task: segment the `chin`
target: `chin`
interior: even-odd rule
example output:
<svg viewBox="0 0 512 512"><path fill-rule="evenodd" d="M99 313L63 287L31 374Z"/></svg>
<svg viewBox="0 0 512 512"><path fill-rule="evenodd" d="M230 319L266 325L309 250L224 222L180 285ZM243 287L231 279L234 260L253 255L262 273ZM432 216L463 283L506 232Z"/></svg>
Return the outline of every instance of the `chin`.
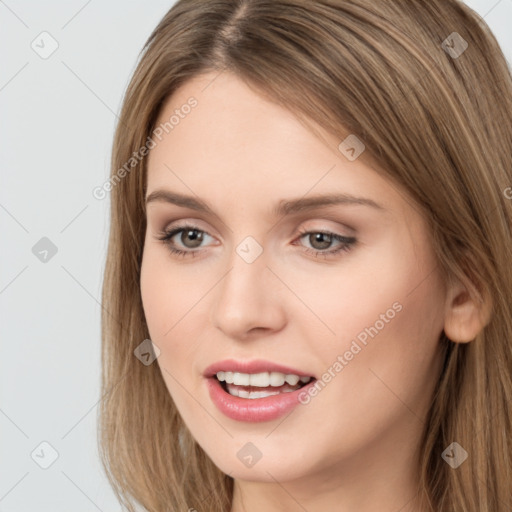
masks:
<svg viewBox="0 0 512 512"><path fill-rule="evenodd" d="M234 456L227 457L228 450L224 450L220 453L211 454L211 452L206 452L216 466L224 473L237 480L242 480L258 482L267 482L272 483L290 481L304 477L311 468L304 466L303 462L305 458L303 452L295 459L290 456L289 447L284 447L286 454L265 452L261 454L260 458L256 459L256 451L248 442L244 441L239 443L234 442ZM254 454L252 460L249 454L254 449Z"/></svg>

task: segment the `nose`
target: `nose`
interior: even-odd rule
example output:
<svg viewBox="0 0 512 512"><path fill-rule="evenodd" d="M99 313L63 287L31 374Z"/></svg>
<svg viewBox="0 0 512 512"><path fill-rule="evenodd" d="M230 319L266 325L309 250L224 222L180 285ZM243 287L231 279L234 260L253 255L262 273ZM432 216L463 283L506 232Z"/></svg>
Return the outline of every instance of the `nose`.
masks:
<svg viewBox="0 0 512 512"><path fill-rule="evenodd" d="M213 303L211 320L214 326L223 332L225 336L234 339L245 340L257 333L265 332L269 333L276 332L282 329L286 322L284 306L284 285L267 266L267 260L265 251L254 261L248 263L235 250L229 262L229 269L216 288Z"/></svg>

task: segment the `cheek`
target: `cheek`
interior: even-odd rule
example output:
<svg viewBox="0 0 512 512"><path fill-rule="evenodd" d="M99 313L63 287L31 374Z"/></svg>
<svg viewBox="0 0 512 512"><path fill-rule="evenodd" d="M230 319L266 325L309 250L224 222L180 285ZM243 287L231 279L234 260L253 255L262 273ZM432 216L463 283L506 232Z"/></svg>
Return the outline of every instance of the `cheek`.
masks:
<svg viewBox="0 0 512 512"><path fill-rule="evenodd" d="M401 404L400 399L421 409L428 394L430 383L435 382L434 374L439 368L439 337L443 328L442 285L437 273L431 270L435 267L428 251L417 257L415 247L406 248L405 244L392 244L384 250L373 252L370 258L358 260L350 270L329 281L325 279L322 284L328 291L326 296L318 297L315 307L322 311L325 323L331 326L336 335L324 336L324 343L317 345L321 348L322 364L327 371L338 360L337 370L342 377L335 379L336 383L332 387L332 400L337 395L354 397L347 399L347 410L362 412L369 405L375 406L379 403L390 411ZM394 250L393 246L400 247L400 251ZM342 356L342 363L337 356Z"/></svg>
<svg viewBox="0 0 512 512"><path fill-rule="evenodd" d="M150 333L154 342L171 336L174 330L179 329L179 321L185 314L196 293L197 282L193 283L185 279L186 273L180 271L178 266L171 263L165 250L160 247L155 246L155 242L150 242L144 251L141 267L140 285L143 308Z"/></svg>
<svg viewBox="0 0 512 512"><path fill-rule="evenodd" d="M417 260L412 249L410 253L403 252L403 244L399 255L390 249L379 254L375 261L361 259L336 273L321 275L315 282L316 293L312 289L307 296L307 287L298 289L305 301L332 330L333 334L319 322L296 316L304 327L305 339L304 350L308 350L319 372L320 390L306 406L308 428L321 432L324 439L333 439L328 456L334 460L352 449L356 451L370 441L378 439L382 432L401 422L409 422L416 428L425 416L440 367L438 339L443 327L443 314L439 279L425 259ZM314 336L313 323L321 327L322 336ZM319 440L319 453L325 448ZM328 410L330 423L324 422Z"/></svg>
<svg viewBox="0 0 512 512"><path fill-rule="evenodd" d="M437 273L432 271L435 267L432 256L428 251L420 252L417 246L390 239L377 248L360 252L342 262L337 269L319 266L313 281L291 270L282 269L283 281L293 284L293 290L303 301L295 311L288 310L290 321L300 324L305 346L319 371L326 371L338 362L333 371L345 374L362 394L370 379L375 381L369 369L380 370L387 382L406 396L417 383L419 389L427 375L434 367L439 337L443 327L442 286ZM340 367L338 356L342 356L343 360ZM305 311L304 304L308 306L309 311Z"/></svg>
<svg viewBox="0 0 512 512"><path fill-rule="evenodd" d="M140 282L142 303L150 337L160 350L160 355L157 360L162 369L164 378L170 387L174 387L171 375L188 380L192 379L191 364L195 359L205 331L196 320L201 318L202 322L209 318L204 298L213 284L213 278L199 278L197 274L189 271L185 272L177 265L170 261L165 251L158 247L151 247L143 253Z"/></svg>
<svg viewBox="0 0 512 512"><path fill-rule="evenodd" d="M141 296L144 312L151 338L156 343L170 327L166 312L173 310L174 304L168 302L175 300L175 294L171 293L166 274L161 271L162 268L151 252L146 250L143 257L140 280Z"/></svg>
<svg viewBox="0 0 512 512"><path fill-rule="evenodd" d="M193 335L190 330L187 334L189 339L184 339L185 333L180 331L187 322L186 312L191 308L187 305L192 302L193 289L180 280L180 273L160 254L164 252L153 248L144 252L141 270L140 282L142 303L150 337L160 350L160 354L156 360L169 393L177 407L182 413L190 408L191 404L187 403L187 396L179 384L190 390L190 361L193 356L193 348L196 344L190 339Z"/></svg>
<svg viewBox="0 0 512 512"><path fill-rule="evenodd" d="M285 300L287 316L291 324L296 323L308 324L309 334L307 341L311 343L321 337L322 343L315 343L315 350L320 349L329 352L342 348L345 344L358 335L364 340L366 331L376 324L379 331L386 330L390 323L402 324L403 318L409 315L418 316L418 310L427 310L430 306L433 281L426 280L423 286L418 286L429 268L428 255L424 255L423 260L417 259L413 247L408 252L403 242L398 243L395 237L387 237L374 246L361 248L353 253L342 257L336 265L321 265L302 267L291 265L277 267L276 272L285 283L289 284L298 300L291 300L291 293L284 288L276 290ZM407 314L400 312L407 306ZM281 305L276 300L276 308Z"/></svg>

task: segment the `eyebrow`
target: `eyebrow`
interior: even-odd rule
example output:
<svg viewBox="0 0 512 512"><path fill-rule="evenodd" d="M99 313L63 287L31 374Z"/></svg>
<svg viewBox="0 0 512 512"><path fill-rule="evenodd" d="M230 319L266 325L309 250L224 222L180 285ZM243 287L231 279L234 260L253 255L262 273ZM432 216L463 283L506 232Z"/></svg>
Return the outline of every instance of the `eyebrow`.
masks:
<svg viewBox="0 0 512 512"><path fill-rule="evenodd" d="M316 209L323 207L337 205L359 205L368 206L381 211L386 211L383 206L368 198L359 197L344 193L337 193L339 194L320 195L290 200L282 200L275 205L271 213L276 216L283 216ZM213 215L216 215L212 208L204 201L195 197L181 194L167 190L161 189L153 192L146 197L146 204L153 202L165 202L192 209L201 212Z"/></svg>

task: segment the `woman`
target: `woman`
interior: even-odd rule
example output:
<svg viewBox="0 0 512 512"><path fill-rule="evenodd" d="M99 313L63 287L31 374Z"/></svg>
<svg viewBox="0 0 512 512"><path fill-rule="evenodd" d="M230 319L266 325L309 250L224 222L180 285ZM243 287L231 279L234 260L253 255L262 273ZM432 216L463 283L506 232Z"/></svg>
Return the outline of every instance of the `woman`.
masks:
<svg viewBox="0 0 512 512"><path fill-rule="evenodd" d="M112 216L103 295L103 392L100 421L100 446L105 469L117 495L130 511L138 504L151 511L275 511L280 510L507 512L512 509L512 267L512 82L507 63L492 33L474 12L457 0L317 0L180 0L170 9L148 40L125 97L114 143L111 180Z"/></svg>

